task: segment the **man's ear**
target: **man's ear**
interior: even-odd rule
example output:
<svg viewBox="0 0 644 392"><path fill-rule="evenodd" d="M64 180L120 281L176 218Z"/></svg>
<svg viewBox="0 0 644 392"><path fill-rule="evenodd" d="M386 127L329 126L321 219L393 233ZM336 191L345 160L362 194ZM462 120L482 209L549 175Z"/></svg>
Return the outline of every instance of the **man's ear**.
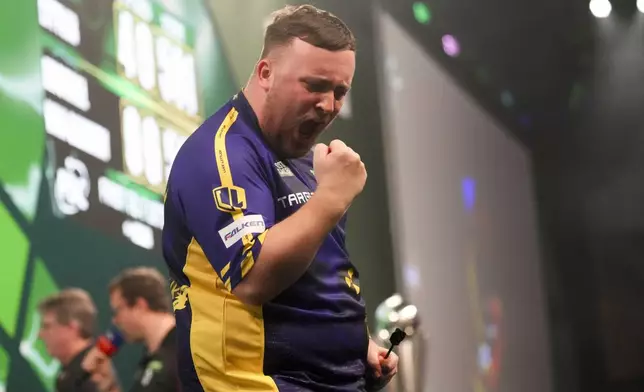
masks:
<svg viewBox="0 0 644 392"><path fill-rule="evenodd" d="M80 335L81 330L81 326L79 322L77 320L73 319L69 321L68 327L72 329L78 333Z"/></svg>
<svg viewBox="0 0 644 392"><path fill-rule="evenodd" d="M149 309L149 305L147 301L143 298L141 297L137 297L134 303L134 307L135 307L140 310L147 310Z"/></svg>
<svg viewBox="0 0 644 392"><path fill-rule="evenodd" d="M259 86L265 91L269 90L272 84L274 72L273 71L273 65L271 60L267 58L263 58L257 63L255 71Z"/></svg>

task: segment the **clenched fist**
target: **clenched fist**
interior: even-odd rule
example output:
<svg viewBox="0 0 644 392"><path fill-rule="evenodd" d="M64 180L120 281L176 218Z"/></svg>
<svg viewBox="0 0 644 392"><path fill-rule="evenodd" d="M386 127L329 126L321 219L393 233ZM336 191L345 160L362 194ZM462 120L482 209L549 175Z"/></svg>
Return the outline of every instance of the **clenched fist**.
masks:
<svg viewBox="0 0 644 392"><path fill-rule="evenodd" d="M314 152L313 164L318 186L316 193L325 192L340 204L343 208L347 209L358 194L362 192L367 178L367 173L364 164L357 153L340 140L334 140L329 145L321 144L316 145Z"/></svg>

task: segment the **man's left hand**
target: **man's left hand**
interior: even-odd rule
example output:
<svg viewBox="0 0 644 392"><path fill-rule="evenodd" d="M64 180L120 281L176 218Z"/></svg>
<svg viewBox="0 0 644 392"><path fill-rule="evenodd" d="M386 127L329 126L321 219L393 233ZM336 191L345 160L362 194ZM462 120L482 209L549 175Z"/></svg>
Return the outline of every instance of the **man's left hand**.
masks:
<svg viewBox="0 0 644 392"><path fill-rule="evenodd" d="M386 386L395 375L398 369L398 363L399 359L396 353L392 351L389 356L385 359L388 349L378 346L374 341L370 339L369 342L367 361L370 367L370 371L372 372L372 376L375 382L374 389L379 390Z"/></svg>

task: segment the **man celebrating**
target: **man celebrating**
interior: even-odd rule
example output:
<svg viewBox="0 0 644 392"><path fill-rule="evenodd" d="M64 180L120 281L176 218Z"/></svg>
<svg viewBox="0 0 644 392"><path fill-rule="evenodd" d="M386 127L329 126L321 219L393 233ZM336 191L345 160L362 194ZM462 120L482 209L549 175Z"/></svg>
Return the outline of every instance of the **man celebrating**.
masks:
<svg viewBox="0 0 644 392"><path fill-rule="evenodd" d="M166 193L163 250L172 277L179 350L179 371L183 392L254 391L362 391L383 386L397 371L397 355L385 357L386 349L376 346L368 337L364 300L360 297L359 275L351 263L345 245L345 212L364 186L367 174L358 154L340 141L315 145L317 138L339 113L355 71L355 38L346 25L334 15L308 5L287 7L277 12L265 35L263 52L245 89L227 103L188 138L175 159ZM366 379L376 380L368 386Z"/></svg>
<svg viewBox="0 0 644 392"><path fill-rule="evenodd" d="M88 293L81 289L70 288L50 296L41 301L38 307L41 318L41 326L39 336L43 341L47 350L50 355L60 361L63 367L57 378L56 385L56 392L94 392L99 390L91 380L81 381L84 373L81 367L81 361L92 345L94 336L97 313L94 303ZM110 363L106 362L106 368L112 367Z"/></svg>

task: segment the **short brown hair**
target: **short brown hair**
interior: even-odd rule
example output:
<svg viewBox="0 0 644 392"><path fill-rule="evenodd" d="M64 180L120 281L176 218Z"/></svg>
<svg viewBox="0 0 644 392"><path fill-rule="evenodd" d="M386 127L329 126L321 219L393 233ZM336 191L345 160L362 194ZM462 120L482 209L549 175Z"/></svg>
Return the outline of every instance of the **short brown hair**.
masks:
<svg viewBox="0 0 644 392"><path fill-rule="evenodd" d="M110 282L109 289L110 293L119 290L121 295L129 306L133 306L137 299L141 298L146 301L150 310L157 312L171 312L171 301L169 291L166 280L162 274L156 269L149 267L136 267L127 269L123 271Z"/></svg>
<svg viewBox="0 0 644 392"><path fill-rule="evenodd" d="M352 32L342 20L329 12L317 8L311 5L302 5L296 6L288 5L271 15L272 21L267 27L264 38L264 45L261 58L265 58L274 48L290 44L293 39L300 39L314 46L331 51L356 50L356 41Z"/></svg>
<svg viewBox="0 0 644 392"><path fill-rule="evenodd" d="M54 314L58 323L62 325L69 325L73 320L78 323L80 330L80 336L86 340L94 336L96 324L97 310L95 305L91 297L86 291L79 288L69 288L63 290L44 299L38 304L38 310L41 315L48 313Z"/></svg>

